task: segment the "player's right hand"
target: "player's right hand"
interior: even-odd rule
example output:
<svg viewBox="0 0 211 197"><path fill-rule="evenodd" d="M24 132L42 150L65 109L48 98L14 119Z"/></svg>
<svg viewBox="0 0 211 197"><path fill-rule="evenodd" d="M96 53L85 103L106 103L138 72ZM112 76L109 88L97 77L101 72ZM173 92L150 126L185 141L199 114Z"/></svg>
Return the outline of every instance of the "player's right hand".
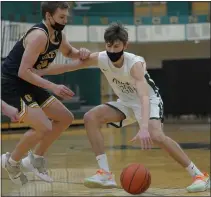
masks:
<svg viewBox="0 0 211 197"><path fill-rule="evenodd" d="M66 100L67 100L71 99L74 95L74 92L72 91L67 87L63 85L57 85L52 89L54 90L52 90L54 94Z"/></svg>
<svg viewBox="0 0 211 197"><path fill-rule="evenodd" d="M86 60L88 57L89 59L89 57L91 53L88 49L84 48L80 48L79 51L79 55L81 60Z"/></svg>
<svg viewBox="0 0 211 197"><path fill-rule="evenodd" d="M153 142L152 141L150 137L150 135L148 131L144 129L145 130L140 130L132 140L129 141L132 142L136 142L136 141L140 143L142 150L145 149L151 149L152 147Z"/></svg>

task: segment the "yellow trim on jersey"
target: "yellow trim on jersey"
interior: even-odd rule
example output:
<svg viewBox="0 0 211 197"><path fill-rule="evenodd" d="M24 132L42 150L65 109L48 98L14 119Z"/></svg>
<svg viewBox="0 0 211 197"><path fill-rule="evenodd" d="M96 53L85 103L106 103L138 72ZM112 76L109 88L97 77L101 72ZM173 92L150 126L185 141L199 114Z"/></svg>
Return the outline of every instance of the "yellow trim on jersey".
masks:
<svg viewBox="0 0 211 197"><path fill-rule="evenodd" d="M28 106L28 107L35 108L39 107L40 106L36 103L38 102L34 102L29 105Z"/></svg>
<svg viewBox="0 0 211 197"><path fill-rule="evenodd" d="M44 103L39 106L42 108L44 108L48 106L56 100L57 99L53 96L50 96Z"/></svg>
<svg viewBox="0 0 211 197"><path fill-rule="evenodd" d="M34 29L38 29L44 31L48 39L47 38L47 43L45 49L45 51L40 54L42 54L46 53L47 50L49 45L49 38L50 40L48 33L42 28L36 27L31 28L28 32L27 31L23 37L23 46L25 50L25 38L29 31L30 34L31 31L30 30Z"/></svg>
<svg viewBox="0 0 211 197"><path fill-rule="evenodd" d="M23 100L21 99L20 98L20 102L21 108L19 113L18 113L20 117L19 123L20 121L21 123L22 118L23 119L27 112L27 106Z"/></svg>

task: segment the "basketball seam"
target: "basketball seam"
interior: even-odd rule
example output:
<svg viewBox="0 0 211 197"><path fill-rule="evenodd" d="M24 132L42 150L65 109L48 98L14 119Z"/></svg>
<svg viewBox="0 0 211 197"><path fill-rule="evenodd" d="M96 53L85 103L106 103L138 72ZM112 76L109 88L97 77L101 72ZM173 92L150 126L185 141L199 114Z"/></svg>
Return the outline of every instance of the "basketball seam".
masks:
<svg viewBox="0 0 211 197"><path fill-rule="evenodd" d="M123 183L125 171L128 169L126 168L124 168L123 171L124 172L122 176L120 176L120 181L123 188Z"/></svg>
<svg viewBox="0 0 211 197"><path fill-rule="evenodd" d="M142 187L145 182L146 176L148 175L148 171L144 166L145 170L146 173L145 174L144 180L141 186L140 186L139 190L138 189L135 193L140 190L140 188L142 188ZM131 182L132 182L132 181L131 180ZM140 192L141 192L142 191L140 191Z"/></svg>
<svg viewBox="0 0 211 197"><path fill-rule="evenodd" d="M141 192L142 193L143 193L143 189L145 189L144 192L146 191L146 185L148 184L150 177L149 170L145 168L147 172L146 174L147 176L146 180L147 179L145 182L144 180L145 184L142 189ZM148 189L148 188L147 187L147 189Z"/></svg>
<svg viewBox="0 0 211 197"><path fill-rule="evenodd" d="M134 172L131 180L129 186L128 191L130 191L130 187L136 173L140 166L140 163L137 168Z"/></svg>

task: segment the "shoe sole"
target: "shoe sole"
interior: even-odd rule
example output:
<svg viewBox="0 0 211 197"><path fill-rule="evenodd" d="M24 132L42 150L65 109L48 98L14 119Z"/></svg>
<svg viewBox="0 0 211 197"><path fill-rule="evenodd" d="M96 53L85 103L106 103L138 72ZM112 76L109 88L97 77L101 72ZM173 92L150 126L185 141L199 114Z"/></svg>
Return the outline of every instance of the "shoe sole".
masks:
<svg viewBox="0 0 211 197"><path fill-rule="evenodd" d="M110 185L106 186L108 185L103 185L103 183L98 182L84 181L84 186L88 187L89 188L97 188L108 189L117 188L117 185Z"/></svg>
<svg viewBox="0 0 211 197"><path fill-rule="evenodd" d="M8 171L6 167L6 154L4 154L1 156L2 168L4 168L6 172L7 172L10 179L13 183L17 185L22 186L22 184L18 182L17 182L11 177L9 172Z"/></svg>
<svg viewBox="0 0 211 197"><path fill-rule="evenodd" d="M210 178L207 182L207 187L203 188L205 189L197 190L190 190L186 188L186 190L190 193L204 192L208 190L210 190Z"/></svg>
<svg viewBox="0 0 211 197"><path fill-rule="evenodd" d="M204 192L210 190L210 188L207 188L202 190L197 190L193 191L195 190L191 190L185 189L190 193Z"/></svg>
<svg viewBox="0 0 211 197"><path fill-rule="evenodd" d="M29 160L22 160L22 164L24 168L25 169L29 172L33 172L35 175L36 176L40 179L46 182L51 183L54 181L52 180L48 180L44 178L43 178L42 174L41 176L37 169L33 168L32 165L27 161Z"/></svg>

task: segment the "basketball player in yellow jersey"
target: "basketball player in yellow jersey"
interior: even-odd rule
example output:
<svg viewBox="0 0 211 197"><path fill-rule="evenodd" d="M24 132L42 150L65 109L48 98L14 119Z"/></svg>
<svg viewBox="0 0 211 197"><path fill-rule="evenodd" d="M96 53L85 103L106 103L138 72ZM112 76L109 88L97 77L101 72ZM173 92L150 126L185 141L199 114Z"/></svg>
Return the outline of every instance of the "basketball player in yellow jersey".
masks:
<svg viewBox="0 0 211 197"><path fill-rule="evenodd" d="M99 67L106 77L109 83L116 94L119 97L117 101L104 104L95 107L85 114L84 119L88 136L100 168L94 176L85 179L84 184L89 187L116 187L116 183L109 169L107 158L104 148L103 137L100 130L102 124L111 123L118 128L135 122L139 123L140 130L137 134L131 141L136 141L140 142L142 149L150 149L153 143L157 144L162 149L168 152L170 156L189 172L194 179L194 182L186 189L190 192L195 192L204 191L208 189L210 185L210 180L207 173L202 173L194 164L175 141L165 135L162 128L163 114L163 103L157 88L154 82L150 77L146 69L146 63L144 58L130 53L125 52L128 42L128 33L122 25L117 23L112 23L106 30L104 34L106 51L99 52L91 54L89 59L85 60L84 62L78 61L73 62L68 65L53 65L46 69L38 73L39 75L50 74L58 74L84 68L86 67L95 65Z"/></svg>
<svg viewBox="0 0 211 197"><path fill-rule="evenodd" d="M22 170L21 164L26 169L35 173L41 179L48 182L54 181L49 175L46 167L44 155L53 142L58 138L63 131L67 129L72 122L73 118L73 114L57 99L48 91L52 92L56 95L64 99L71 99L74 94L69 88L63 85L58 85L38 76L32 72L32 68L41 69L48 67L49 64L53 62L59 50L65 57L80 59L85 59L89 57L90 51L86 49L82 49L78 50L71 46L67 40L63 30L67 22L69 5L68 2L58 1L41 2L41 9L43 21L30 28L22 38L18 41L10 52L1 66L2 75L1 80L2 100L14 107L18 109L20 119L32 128L24 134L20 141L11 153L8 152L2 155L1 160L2 167L7 171L10 178L13 182L22 185L28 181ZM27 152L34 148L33 154L31 150L26 158L22 159Z"/></svg>

